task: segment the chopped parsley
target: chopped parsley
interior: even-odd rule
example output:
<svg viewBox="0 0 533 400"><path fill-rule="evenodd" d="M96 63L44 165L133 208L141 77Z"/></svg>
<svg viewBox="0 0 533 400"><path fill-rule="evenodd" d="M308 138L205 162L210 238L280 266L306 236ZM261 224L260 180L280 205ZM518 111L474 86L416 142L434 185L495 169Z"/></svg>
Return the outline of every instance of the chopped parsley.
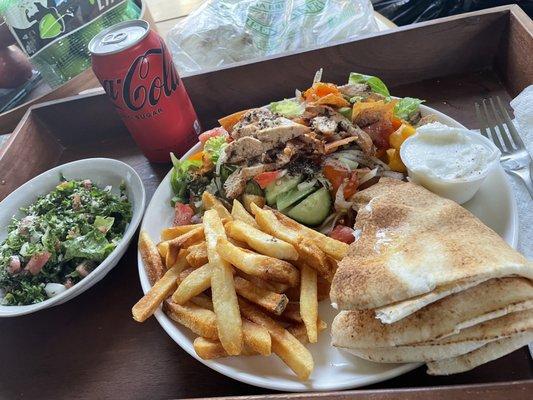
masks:
<svg viewBox="0 0 533 400"><path fill-rule="evenodd" d="M0 244L0 291L3 305L24 305L37 303L48 299L46 285L54 283L63 285L67 288L79 282L113 251L121 239L132 216L132 209L125 193L125 186L121 185L119 194L111 194L111 187L100 189L88 180L62 180L52 192L38 198L32 205L20 209L24 215L21 219L13 218L8 228L7 238Z"/></svg>

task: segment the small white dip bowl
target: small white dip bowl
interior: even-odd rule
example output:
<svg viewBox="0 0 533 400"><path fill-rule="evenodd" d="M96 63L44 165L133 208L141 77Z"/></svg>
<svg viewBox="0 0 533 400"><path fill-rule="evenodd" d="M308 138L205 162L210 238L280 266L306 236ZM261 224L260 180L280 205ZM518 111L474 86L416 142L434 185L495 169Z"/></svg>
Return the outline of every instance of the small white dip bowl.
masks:
<svg viewBox="0 0 533 400"><path fill-rule="evenodd" d="M480 134L466 129L447 127L441 124L436 125L432 124L436 128L437 132L425 132L423 128L414 135L405 140L400 149L400 156L407 169L408 175L410 180L415 183L423 186L437 195L450 199L460 204L463 204L472 198L478 190L490 171L498 164L501 153L492 142ZM421 141L425 139L424 135L428 134L435 135L440 129L444 135L447 128L451 132L474 145L481 146L487 153L484 165L474 174L468 174L458 177L446 177L440 176L432 171L430 167L423 168L408 156L415 150L415 146L419 146ZM450 164L460 165L460 160L457 155L450 152L445 155L450 158Z"/></svg>

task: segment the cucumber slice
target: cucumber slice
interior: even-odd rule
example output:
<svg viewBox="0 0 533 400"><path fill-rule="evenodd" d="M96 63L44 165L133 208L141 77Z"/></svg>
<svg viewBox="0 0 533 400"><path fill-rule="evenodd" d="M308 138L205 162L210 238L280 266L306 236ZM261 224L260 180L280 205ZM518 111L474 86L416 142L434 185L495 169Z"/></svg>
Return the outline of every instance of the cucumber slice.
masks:
<svg viewBox="0 0 533 400"><path fill-rule="evenodd" d="M316 187L313 186L303 190L298 190L298 188L295 188L287 192L280 194L277 198L276 207L279 211L283 211L315 191L316 191Z"/></svg>
<svg viewBox="0 0 533 400"><path fill-rule="evenodd" d="M326 188L323 187L306 198L287 212L287 215L297 221L307 225L317 225L323 222L325 218L329 215L331 206L331 198L329 192Z"/></svg>
<svg viewBox="0 0 533 400"><path fill-rule="evenodd" d="M289 176L285 175L285 176L273 182L265 188L265 195L268 206L275 204L277 197L281 194L289 191L296 187L302 180L302 176Z"/></svg>

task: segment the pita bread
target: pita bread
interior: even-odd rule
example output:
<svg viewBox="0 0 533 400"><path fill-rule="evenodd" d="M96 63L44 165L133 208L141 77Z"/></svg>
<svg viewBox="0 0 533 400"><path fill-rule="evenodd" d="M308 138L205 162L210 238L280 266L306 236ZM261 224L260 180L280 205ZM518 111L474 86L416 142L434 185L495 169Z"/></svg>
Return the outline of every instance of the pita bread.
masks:
<svg viewBox="0 0 533 400"><path fill-rule="evenodd" d="M397 363L420 362L425 362L439 360L462 355L485 345L489 341L471 341L473 342L454 343L439 345L434 345L430 344L426 345L401 346L393 347L367 348L351 348L343 349L354 355L367 360L380 363Z"/></svg>
<svg viewBox="0 0 533 400"><path fill-rule="evenodd" d="M478 366L504 356L524 346L533 341L533 330L510 337L498 340L489 343L469 353L456 357L427 363L428 368L427 373L431 375L448 375L468 371Z"/></svg>
<svg viewBox="0 0 533 400"><path fill-rule="evenodd" d="M483 282L477 279L465 279L451 284L442 286L437 288L431 292L420 296L397 303L375 309L376 318L380 320L383 323L390 324L398 321L428 305L445 297L473 287Z"/></svg>
<svg viewBox="0 0 533 400"><path fill-rule="evenodd" d="M533 310L526 311L509 314L503 317L491 320L464 330L459 333L443 339L422 343L405 346L365 348L346 349L347 351L360 357L371 361L385 363L426 362L457 357L481 347L490 342L526 332L533 331Z"/></svg>
<svg viewBox="0 0 533 400"><path fill-rule="evenodd" d="M374 309L406 300L431 292L440 287L471 279L481 282L489 279L517 275L533 279L533 264L529 262L471 213L453 201L442 198L417 185L382 177L378 183L357 193L354 197L359 208L355 226L361 233L360 238L350 245L348 255L340 262L331 287L331 300L341 309Z"/></svg>
<svg viewBox="0 0 533 400"><path fill-rule="evenodd" d="M373 310L341 311L335 318L332 325L332 344L337 347L354 348L368 348L398 346L425 342L452 335L459 332L458 326L465 328L474 324L504 315L514 309L523 309L531 306L533 299L533 282L523 278L504 278L490 280L472 288L444 298L393 324L383 324L375 318Z"/></svg>

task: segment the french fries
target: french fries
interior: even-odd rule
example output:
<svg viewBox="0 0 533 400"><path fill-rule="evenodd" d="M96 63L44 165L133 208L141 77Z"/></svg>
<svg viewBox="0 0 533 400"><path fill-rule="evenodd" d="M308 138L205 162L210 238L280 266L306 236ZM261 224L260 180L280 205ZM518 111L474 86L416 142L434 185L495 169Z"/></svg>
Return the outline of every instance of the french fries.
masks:
<svg viewBox="0 0 533 400"><path fill-rule="evenodd" d="M345 256L348 250L349 246L348 244L337 240L323 234L313 229L307 227L295 221L276 210L273 210L273 212L280 222L287 227L301 234L301 235L312 239L320 249L330 256L339 261Z"/></svg>
<svg viewBox="0 0 533 400"><path fill-rule="evenodd" d="M307 380L314 366L314 362L310 353L295 337L271 318L249 303L242 299L238 299L241 312L246 318L266 328L271 335L272 345L272 351L282 359L296 374L301 380Z"/></svg>
<svg viewBox="0 0 533 400"><path fill-rule="evenodd" d="M204 239L204 228L201 226L193 229L184 234L177 237L168 241L168 251L166 257L165 262L168 267L172 266L177 260L179 251L182 249L187 248L194 244L195 244Z"/></svg>
<svg viewBox="0 0 533 400"><path fill-rule="evenodd" d="M208 262L207 251L207 246L205 242L198 243L200 244L193 245L188 248L188 253L186 258L188 263L192 266L197 268L203 266Z"/></svg>
<svg viewBox="0 0 533 400"><path fill-rule="evenodd" d="M317 272L306 265L303 265L301 272L300 297L300 313L307 330L308 339L310 343L317 343L318 329L317 325L318 313L317 284Z"/></svg>
<svg viewBox="0 0 533 400"><path fill-rule="evenodd" d="M141 230L139 237L138 247L151 284L154 285L155 282L163 276L165 269L161 257L157 248L153 242L150 238L147 232Z"/></svg>
<svg viewBox="0 0 533 400"><path fill-rule="evenodd" d="M282 319L288 321L296 323L300 323L303 324L303 320L300 313L300 302L292 301L290 301L285 308L285 309L281 316Z"/></svg>
<svg viewBox="0 0 533 400"><path fill-rule="evenodd" d="M236 199L233 202L231 214L234 220L242 221L243 222L258 229L259 227L255 221L254 217L248 213L242 204Z"/></svg>
<svg viewBox="0 0 533 400"><path fill-rule="evenodd" d="M213 340L202 337L198 337L194 340L193 345L195 351L200 358L207 360L222 358L229 356L222 345L219 340ZM260 354L251 350L245 345L240 355L249 356Z"/></svg>
<svg viewBox="0 0 533 400"><path fill-rule="evenodd" d="M161 242L157 244L156 247L159 253L162 260L165 260L168 252L168 242Z"/></svg>
<svg viewBox="0 0 533 400"><path fill-rule="evenodd" d="M251 212L251 208L250 208L252 203L256 204L258 207L263 208L265 205L265 198L262 196L255 195L251 194L246 194L246 193L242 196L244 208L249 212Z"/></svg>
<svg viewBox="0 0 533 400"><path fill-rule="evenodd" d="M287 330L303 344L309 343L306 326L302 323L294 324L288 327L287 326ZM319 319L317 322L318 331L321 332L327 328L327 323Z"/></svg>
<svg viewBox="0 0 533 400"><path fill-rule="evenodd" d="M213 304L220 341L226 351L230 355L238 355L242 350L243 344L242 323L234 285L232 266L217 253L217 243L220 239L225 240L226 236L222 222L216 210L207 210L204 214L203 221L208 253L209 264L212 269L211 281L211 285Z"/></svg>
<svg viewBox="0 0 533 400"><path fill-rule="evenodd" d="M266 233L246 223L239 220L227 222L225 226L228 236L232 238L246 243L252 249L262 254L272 257L284 260L294 260L298 259L298 253L293 245Z"/></svg>
<svg viewBox="0 0 533 400"><path fill-rule="evenodd" d="M270 355L272 351L271 348L271 337L269 331L264 327L258 324L252 322L248 320L243 320L243 328L244 348L250 349L258 354L266 356Z"/></svg>
<svg viewBox="0 0 533 400"><path fill-rule="evenodd" d="M220 219L227 219L231 220L232 218L230 213L222 203L222 202L209 192L205 191L202 196L202 202L205 209L208 210L215 209Z"/></svg>
<svg viewBox="0 0 533 400"><path fill-rule="evenodd" d="M217 243L216 250L224 260L246 273L260 278L288 284L294 286L298 284L299 273L297 269L288 262L263 255L244 249L237 247L224 238L220 238Z"/></svg>
<svg viewBox="0 0 533 400"><path fill-rule="evenodd" d="M213 340L217 340L218 336L216 320L216 316L213 311L200 307L190 302L183 305L176 304L169 301L165 301L164 306L168 316L173 320L183 325L198 335Z"/></svg>
<svg viewBox="0 0 533 400"><path fill-rule="evenodd" d="M288 298L284 294L280 294L261 288L238 276L234 278L235 289L238 294L249 301L258 305L270 312L279 315L283 312L288 302Z"/></svg>
<svg viewBox="0 0 533 400"><path fill-rule="evenodd" d="M212 269L210 264L206 264L188 274L181 282L172 295L172 301L177 304L184 304L192 298L208 289L211 285Z"/></svg>
<svg viewBox="0 0 533 400"><path fill-rule="evenodd" d="M143 322L154 313L159 306L177 287L177 279L181 271L178 266L171 268L164 274L162 278L155 283L151 288L132 308L133 319L139 322Z"/></svg>
<svg viewBox="0 0 533 400"><path fill-rule="evenodd" d="M197 335L193 345L198 357L207 360L240 355L268 356L273 352L292 369L300 379L307 380L315 364L304 344L318 342L318 333L327 327L318 315L318 301L328 297L330 282L346 246L296 222L275 210L263 209L259 199L249 195L243 197L244 205L235 199L230 213L219 199L208 193L203 193L202 200L205 211L202 223L166 228L161 231L161 242L155 245L144 231L139 236L139 249L152 287L132 308L133 318L139 322L146 321L162 303L164 312L173 320L189 329Z"/></svg>
<svg viewBox="0 0 533 400"><path fill-rule="evenodd" d="M160 236L162 241L167 241L173 239L201 226L201 224L189 224L191 225L186 225L176 226L168 228L163 229Z"/></svg>
<svg viewBox="0 0 533 400"><path fill-rule="evenodd" d="M299 255L298 262L304 262L319 272L319 274L329 280L332 279L331 265L327 261L326 254L312 241L304 237L297 232L288 228L279 221L273 211L262 209L252 203L251 208L257 223L263 231L293 245L296 249Z"/></svg>
<svg viewBox="0 0 533 400"><path fill-rule="evenodd" d="M277 293L282 293L286 292L290 287L286 284L269 281L247 274L241 270L237 270L237 275L238 275L251 282L256 286Z"/></svg>
<svg viewBox="0 0 533 400"><path fill-rule="evenodd" d="M212 301L210 297L204 294L200 294L190 299L191 302L203 308L213 311L213 305Z"/></svg>

